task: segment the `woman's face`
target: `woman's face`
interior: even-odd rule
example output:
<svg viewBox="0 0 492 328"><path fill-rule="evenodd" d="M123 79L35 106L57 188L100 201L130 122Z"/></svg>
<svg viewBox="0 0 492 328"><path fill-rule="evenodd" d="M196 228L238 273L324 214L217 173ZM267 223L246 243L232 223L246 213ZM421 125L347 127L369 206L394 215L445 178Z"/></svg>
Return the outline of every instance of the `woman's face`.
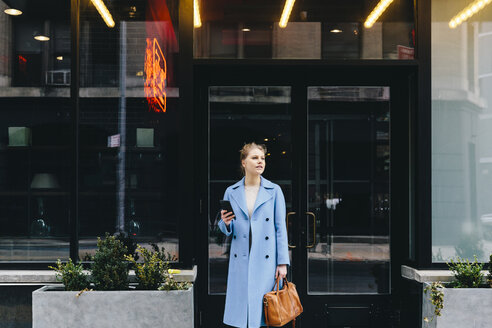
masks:
<svg viewBox="0 0 492 328"><path fill-rule="evenodd" d="M266 163L265 160L265 156L264 152L260 149L255 147L256 148L251 149L246 158L242 161L242 165L245 171L245 175L261 175L264 171Z"/></svg>

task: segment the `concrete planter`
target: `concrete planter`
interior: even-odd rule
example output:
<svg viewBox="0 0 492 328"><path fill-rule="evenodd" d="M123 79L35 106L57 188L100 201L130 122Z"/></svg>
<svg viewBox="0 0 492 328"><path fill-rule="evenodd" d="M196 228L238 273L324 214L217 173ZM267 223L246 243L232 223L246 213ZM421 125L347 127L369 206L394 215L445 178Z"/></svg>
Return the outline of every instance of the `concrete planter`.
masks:
<svg viewBox="0 0 492 328"><path fill-rule="evenodd" d="M32 306L33 328L57 328L130 327L159 327L194 328L193 287L184 291L92 291L82 293L79 297L75 297L78 292L64 291L59 287L51 286L45 286L32 293Z"/></svg>
<svg viewBox="0 0 492 328"><path fill-rule="evenodd" d="M440 317L434 315L434 307L430 301L430 294L423 293L422 318L422 328L462 328L466 327L473 328L482 328L491 327L492 323L492 312L490 304L492 304L492 288L444 288L444 302ZM426 316L430 320L434 318L432 321L428 322L423 321ZM429 284L424 284L424 288Z"/></svg>

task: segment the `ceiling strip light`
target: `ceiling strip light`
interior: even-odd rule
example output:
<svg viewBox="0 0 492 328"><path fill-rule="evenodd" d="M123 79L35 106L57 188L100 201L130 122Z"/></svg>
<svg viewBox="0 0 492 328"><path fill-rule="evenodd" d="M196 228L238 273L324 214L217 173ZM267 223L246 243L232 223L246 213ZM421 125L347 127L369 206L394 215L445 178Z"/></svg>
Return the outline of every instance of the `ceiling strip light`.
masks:
<svg viewBox="0 0 492 328"><path fill-rule="evenodd" d="M286 27L292 10L295 0L286 0L285 4L281 17L279 24L279 25L281 28L285 28Z"/></svg>
<svg viewBox="0 0 492 328"><path fill-rule="evenodd" d="M199 0L194 0L194 27L196 28L200 28L202 25L201 21L200 12L198 1Z"/></svg>
<svg viewBox="0 0 492 328"><path fill-rule="evenodd" d="M381 0L372 11L367 18L367 19L363 25L367 28L371 28L377 20L387 8L394 0Z"/></svg>
<svg viewBox="0 0 492 328"><path fill-rule="evenodd" d="M102 0L91 0L91 1L103 19L107 26L111 28L115 26L115 23L112 17L112 16L107 8L104 4Z"/></svg>
<svg viewBox="0 0 492 328"><path fill-rule="evenodd" d="M486 6L492 2L492 0L476 0L466 7L455 16L453 17L449 23L449 27L453 29L455 28L475 14Z"/></svg>

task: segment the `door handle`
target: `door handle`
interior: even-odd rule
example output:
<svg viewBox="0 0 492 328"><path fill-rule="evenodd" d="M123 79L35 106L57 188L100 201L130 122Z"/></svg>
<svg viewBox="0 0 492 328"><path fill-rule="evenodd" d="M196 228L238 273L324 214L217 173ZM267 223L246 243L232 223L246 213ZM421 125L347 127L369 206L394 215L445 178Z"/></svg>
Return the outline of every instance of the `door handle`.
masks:
<svg viewBox="0 0 492 328"><path fill-rule="evenodd" d="M306 248L313 248L315 246L316 242L316 217L314 213L312 212L306 212L306 215L311 216L313 220L313 243L310 245L306 245Z"/></svg>
<svg viewBox="0 0 492 328"><path fill-rule="evenodd" d="M289 226L289 218L291 215L295 215L297 213L295 212L289 212L286 217L286 221L287 235L287 239L289 234L288 232ZM297 247L294 245L290 245L288 241L288 246L291 250L292 249Z"/></svg>

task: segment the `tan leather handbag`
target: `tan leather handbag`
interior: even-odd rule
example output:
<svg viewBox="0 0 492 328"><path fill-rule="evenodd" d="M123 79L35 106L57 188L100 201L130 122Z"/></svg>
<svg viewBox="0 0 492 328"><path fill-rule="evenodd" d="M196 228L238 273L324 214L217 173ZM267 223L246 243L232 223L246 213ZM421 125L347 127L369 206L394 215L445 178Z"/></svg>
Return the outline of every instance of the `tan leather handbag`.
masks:
<svg viewBox="0 0 492 328"><path fill-rule="evenodd" d="M292 321L292 327L295 328L295 319L303 312L303 308L296 290L295 284L289 282L284 278L283 288L279 291L279 278L277 278L274 290L264 295L263 300L265 319L266 326L280 327Z"/></svg>

